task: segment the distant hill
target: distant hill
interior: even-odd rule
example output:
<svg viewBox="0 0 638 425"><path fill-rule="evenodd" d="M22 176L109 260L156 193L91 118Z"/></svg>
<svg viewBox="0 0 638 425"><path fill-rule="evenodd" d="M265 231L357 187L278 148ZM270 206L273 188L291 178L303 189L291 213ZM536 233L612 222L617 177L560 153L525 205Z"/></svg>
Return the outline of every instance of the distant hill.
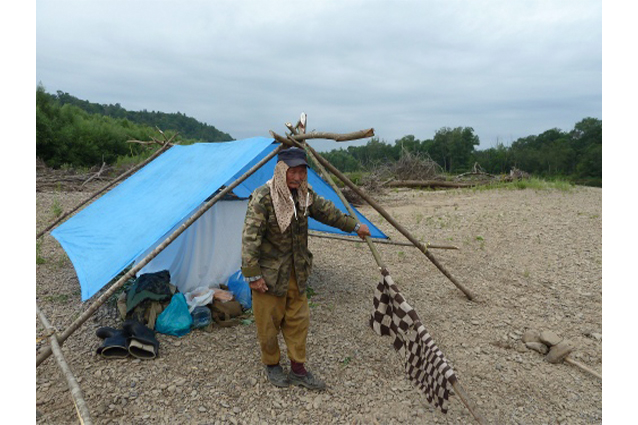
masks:
<svg viewBox="0 0 638 425"><path fill-rule="evenodd" d="M118 119L126 119L131 122L161 129L162 131L171 130L178 132L182 138L199 140L205 142L217 142L234 140L232 136L215 128L214 126L199 122L199 121L180 112L174 113L169 113L143 110L141 111L129 111L121 107L119 103L114 104L101 104L89 102L88 100L83 100L62 91L57 91L57 95L52 95L61 106L67 104L78 107L88 113L103 115Z"/></svg>

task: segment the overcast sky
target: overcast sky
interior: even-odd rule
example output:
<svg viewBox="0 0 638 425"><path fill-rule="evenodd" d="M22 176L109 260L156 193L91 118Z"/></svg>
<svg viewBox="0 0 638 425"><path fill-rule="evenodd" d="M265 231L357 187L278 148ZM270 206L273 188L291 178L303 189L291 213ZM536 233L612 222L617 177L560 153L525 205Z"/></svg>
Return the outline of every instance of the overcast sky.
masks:
<svg viewBox="0 0 638 425"><path fill-rule="evenodd" d="M61 90L79 98L102 104L118 103L126 109L184 113L230 134L235 139L267 135L270 129L283 135L285 121L295 122L302 111L308 114L309 129L344 133L372 127L381 140L391 144L407 134L422 140L432 138L441 127L473 127L483 149L555 128L568 131L584 117L602 118L602 4L601 0L499 1L263 1L160 1L36 1L36 79L50 94ZM313 143L320 150L349 144Z"/></svg>

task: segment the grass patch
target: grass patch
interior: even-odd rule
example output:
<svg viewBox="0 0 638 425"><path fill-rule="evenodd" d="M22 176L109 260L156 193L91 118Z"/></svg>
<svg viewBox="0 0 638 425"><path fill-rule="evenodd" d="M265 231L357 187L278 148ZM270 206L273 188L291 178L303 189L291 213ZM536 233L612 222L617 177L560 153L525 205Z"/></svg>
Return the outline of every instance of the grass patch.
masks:
<svg viewBox="0 0 638 425"><path fill-rule="evenodd" d="M558 179L550 180L546 180L538 178L530 178L530 179L511 182L502 182L492 183L485 185L480 185L473 188L474 191L482 191L496 189L521 190L525 189L542 190L549 190L551 189L565 191L569 192L575 188L575 185L565 180Z"/></svg>
<svg viewBox="0 0 638 425"><path fill-rule="evenodd" d="M41 256L41 243L40 241L36 241L36 265L41 265L46 263L46 259L45 258Z"/></svg>
<svg viewBox="0 0 638 425"><path fill-rule="evenodd" d="M61 205L59 200L56 197L56 200L55 198L51 207L51 211L55 219L61 216L63 212L63 209Z"/></svg>
<svg viewBox="0 0 638 425"><path fill-rule="evenodd" d="M306 295L308 299L311 299L316 293L312 287L308 286L306 288Z"/></svg>
<svg viewBox="0 0 638 425"><path fill-rule="evenodd" d="M48 302L60 304L65 304L67 303L69 299L69 295L67 294L56 294L58 295L46 296L44 299Z"/></svg>

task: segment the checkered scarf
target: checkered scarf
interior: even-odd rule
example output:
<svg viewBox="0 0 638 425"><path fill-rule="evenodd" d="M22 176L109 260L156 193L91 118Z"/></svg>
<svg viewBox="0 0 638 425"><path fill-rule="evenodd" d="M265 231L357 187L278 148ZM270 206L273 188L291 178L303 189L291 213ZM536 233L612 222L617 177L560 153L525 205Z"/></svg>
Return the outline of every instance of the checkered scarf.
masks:
<svg viewBox="0 0 638 425"><path fill-rule="evenodd" d="M275 167L273 178L267 181L267 185L269 186L275 214L280 230L283 234L292 221L293 216L296 216L297 212L291 191L286 182L286 173L289 167L285 162L279 161ZM309 194L308 188L309 188L307 180L304 180L297 190L297 194L299 205L305 212L312 203L312 198Z"/></svg>
<svg viewBox="0 0 638 425"><path fill-rule="evenodd" d="M393 340L393 346L404 358L406 376L425 394L428 402L439 408L443 413L447 413L449 393L456 378L454 372L441 352L421 322L416 312L405 300L389 275L380 282L375 291L373 303L375 308L370 317L370 325L375 332L380 335L389 335Z"/></svg>

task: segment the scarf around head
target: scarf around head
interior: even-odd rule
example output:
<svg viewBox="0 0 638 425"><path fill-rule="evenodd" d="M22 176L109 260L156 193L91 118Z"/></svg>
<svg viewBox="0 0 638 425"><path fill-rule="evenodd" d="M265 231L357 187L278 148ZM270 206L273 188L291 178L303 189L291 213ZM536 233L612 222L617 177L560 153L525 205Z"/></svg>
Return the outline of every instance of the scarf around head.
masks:
<svg viewBox="0 0 638 425"><path fill-rule="evenodd" d="M286 183L286 174L289 167L285 162L280 161L276 164L272 180L267 180L267 185L269 186L275 214L280 230L283 233L288 227L292 221L293 217L300 213L296 209L292 194ZM301 210L306 214L308 207L313 203L310 194L307 179L301 183L297 191L297 196L299 204Z"/></svg>

